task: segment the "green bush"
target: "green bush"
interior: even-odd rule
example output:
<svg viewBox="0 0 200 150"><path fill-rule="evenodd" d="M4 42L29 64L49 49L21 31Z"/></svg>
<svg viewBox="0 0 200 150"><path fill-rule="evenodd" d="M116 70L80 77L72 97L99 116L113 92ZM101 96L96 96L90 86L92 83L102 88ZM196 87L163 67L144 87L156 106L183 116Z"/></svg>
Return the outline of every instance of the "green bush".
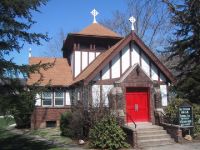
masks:
<svg viewBox="0 0 200 150"><path fill-rule="evenodd" d="M94 148L109 149L117 149L121 148L128 147L128 144L124 141L126 140L126 136L122 129L121 129L119 125L117 125L116 119L113 117L104 117L101 121L96 123L92 129L90 130L89 134L90 142L90 146Z"/></svg>
<svg viewBox="0 0 200 150"><path fill-rule="evenodd" d="M28 92L24 91L26 92L22 92L18 95L13 97L13 100L11 100L15 102L10 104L12 108L10 110L11 113L14 117L14 119L16 123L16 127L19 128L30 128L31 122L31 115L35 107L35 103L34 99L35 95L30 91Z"/></svg>
<svg viewBox="0 0 200 150"><path fill-rule="evenodd" d="M184 100L179 98L175 98L177 99L172 100L166 108L165 110L166 114L166 120L169 122L167 123L177 124L178 126L179 122L178 113L180 104L184 102L184 101L189 102L188 100ZM200 118L200 105L196 104L192 104L193 110L193 116L194 130L193 130L195 135L199 135L200 133L200 126L199 122Z"/></svg>
<svg viewBox="0 0 200 150"><path fill-rule="evenodd" d="M73 132L70 128L70 123L72 119L72 113L70 112L64 112L61 116L60 121L60 125L61 135L63 136L72 137L73 136Z"/></svg>
<svg viewBox="0 0 200 150"><path fill-rule="evenodd" d="M83 123L82 114L80 114L80 111L75 111L73 112L66 112L61 115L60 121L60 125L61 135L66 136L72 138L83 138Z"/></svg>
<svg viewBox="0 0 200 150"><path fill-rule="evenodd" d="M174 124L178 125L179 124L179 120L178 116L179 108L180 104L184 102L185 100L178 98L171 100L169 104L168 105L165 110L166 114L166 116L165 120L169 122L168 123Z"/></svg>
<svg viewBox="0 0 200 150"><path fill-rule="evenodd" d="M193 107L193 112L194 126L194 134L196 135L200 135L200 122L199 124L200 116L200 105L196 104L194 104Z"/></svg>

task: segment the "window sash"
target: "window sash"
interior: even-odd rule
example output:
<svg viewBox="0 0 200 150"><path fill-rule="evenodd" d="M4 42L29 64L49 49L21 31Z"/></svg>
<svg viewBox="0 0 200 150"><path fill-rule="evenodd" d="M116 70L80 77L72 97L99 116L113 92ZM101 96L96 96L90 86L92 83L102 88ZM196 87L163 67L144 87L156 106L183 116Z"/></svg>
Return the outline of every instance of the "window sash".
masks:
<svg viewBox="0 0 200 150"><path fill-rule="evenodd" d="M64 92L60 92L63 94L60 96L59 96L55 93L57 92L54 92L54 106L64 106Z"/></svg>
<svg viewBox="0 0 200 150"><path fill-rule="evenodd" d="M53 99L53 95L52 92L47 92L46 93L44 92L42 93L42 106L52 106L52 99ZM51 94L49 96L46 95ZM47 94L47 93L49 93Z"/></svg>

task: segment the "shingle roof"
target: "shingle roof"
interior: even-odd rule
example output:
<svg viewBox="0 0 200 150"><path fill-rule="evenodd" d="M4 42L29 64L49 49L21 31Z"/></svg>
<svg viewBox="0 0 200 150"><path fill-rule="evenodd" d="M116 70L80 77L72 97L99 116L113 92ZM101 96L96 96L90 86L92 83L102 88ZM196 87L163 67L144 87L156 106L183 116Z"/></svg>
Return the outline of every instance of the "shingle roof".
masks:
<svg viewBox="0 0 200 150"><path fill-rule="evenodd" d="M90 25L83 29L82 31L78 32L78 34L89 35L104 36L119 37L120 37L118 34L103 26L98 23L94 23Z"/></svg>
<svg viewBox="0 0 200 150"><path fill-rule="evenodd" d="M42 65L44 63L50 63L54 64L52 67L47 69L48 70L40 69L40 72L43 76L42 80L40 84L42 86L47 85L49 82L51 86L67 86L71 84L73 79L71 69L66 58L47 58L35 57L31 57L29 60L29 64L31 65L40 63L41 61ZM35 74L30 74L30 77L27 82L28 85L31 85L38 81L41 77L42 76L38 73L33 73Z"/></svg>

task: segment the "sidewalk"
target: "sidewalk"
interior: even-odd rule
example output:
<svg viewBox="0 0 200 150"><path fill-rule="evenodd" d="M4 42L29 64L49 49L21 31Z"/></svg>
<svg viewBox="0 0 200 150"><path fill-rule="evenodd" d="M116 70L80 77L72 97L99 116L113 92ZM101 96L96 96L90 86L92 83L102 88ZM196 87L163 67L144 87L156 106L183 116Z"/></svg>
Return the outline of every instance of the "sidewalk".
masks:
<svg viewBox="0 0 200 150"><path fill-rule="evenodd" d="M178 143L170 145L161 146L155 147L144 148L143 150L200 150L200 142L194 142L196 143L192 143L178 144Z"/></svg>

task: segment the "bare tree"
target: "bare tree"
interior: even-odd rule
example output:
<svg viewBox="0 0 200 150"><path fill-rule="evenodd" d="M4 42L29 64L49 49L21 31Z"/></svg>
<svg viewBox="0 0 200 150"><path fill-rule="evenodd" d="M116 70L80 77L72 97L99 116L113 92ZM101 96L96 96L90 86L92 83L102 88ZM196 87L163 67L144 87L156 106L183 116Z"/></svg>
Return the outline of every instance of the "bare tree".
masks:
<svg viewBox="0 0 200 150"><path fill-rule="evenodd" d="M129 17L134 16L136 19L135 27L135 31L140 38L144 41L146 45L150 47L154 52L161 51L167 46L168 46L168 41L167 41L169 34L171 37L172 26L170 22L170 15L168 10L164 3L160 0L153 0L149 1L145 0L126 0L127 8L124 12L117 10L113 13L113 15L111 19L102 20L102 24L113 30L123 36L127 35L130 31L131 27L130 26Z"/></svg>
<svg viewBox="0 0 200 150"><path fill-rule="evenodd" d="M52 37L50 41L47 46L47 48L48 50L44 52L44 55L48 57L61 57L63 56L62 51L63 42L66 37L66 35L64 33L63 29L59 29L61 30L55 35L57 36Z"/></svg>

